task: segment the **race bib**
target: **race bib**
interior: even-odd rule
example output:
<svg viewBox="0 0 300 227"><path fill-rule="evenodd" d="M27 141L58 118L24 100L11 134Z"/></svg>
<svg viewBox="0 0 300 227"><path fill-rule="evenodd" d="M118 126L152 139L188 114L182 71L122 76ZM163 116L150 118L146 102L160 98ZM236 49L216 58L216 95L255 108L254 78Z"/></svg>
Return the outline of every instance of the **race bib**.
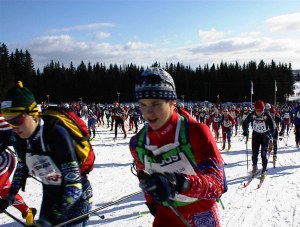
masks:
<svg viewBox="0 0 300 227"><path fill-rule="evenodd" d="M264 121L253 121L253 131L260 133L263 133L267 131L266 125Z"/></svg>
<svg viewBox="0 0 300 227"><path fill-rule="evenodd" d="M26 157L26 163L29 170L29 174L30 174L39 178L40 178L43 183L49 185L61 185L62 179L62 175L60 171L51 158L48 156L33 155L27 152Z"/></svg>

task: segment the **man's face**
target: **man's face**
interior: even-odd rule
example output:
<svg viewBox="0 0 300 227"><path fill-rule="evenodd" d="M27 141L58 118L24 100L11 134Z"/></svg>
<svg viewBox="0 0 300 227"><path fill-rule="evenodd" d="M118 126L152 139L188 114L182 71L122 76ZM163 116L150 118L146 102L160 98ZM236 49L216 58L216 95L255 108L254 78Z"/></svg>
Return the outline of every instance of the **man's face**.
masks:
<svg viewBox="0 0 300 227"><path fill-rule="evenodd" d="M149 125L153 130L157 130L161 128L170 118L172 114L174 109L175 101L160 99L142 99L140 100L139 101L140 109L142 113L144 118L149 124Z"/></svg>

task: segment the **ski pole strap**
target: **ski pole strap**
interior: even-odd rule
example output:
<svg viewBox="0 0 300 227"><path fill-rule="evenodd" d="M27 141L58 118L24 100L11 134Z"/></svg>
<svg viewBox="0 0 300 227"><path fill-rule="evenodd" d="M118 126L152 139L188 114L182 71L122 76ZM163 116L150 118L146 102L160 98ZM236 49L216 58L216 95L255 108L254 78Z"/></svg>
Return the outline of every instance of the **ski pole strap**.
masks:
<svg viewBox="0 0 300 227"><path fill-rule="evenodd" d="M216 201L221 204L223 211L225 208L225 207L221 199L222 198L217 198Z"/></svg>
<svg viewBox="0 0 300 227"><path fill-rule="evenodd" d="M5 210L2 212L4 213L8 216L10 217L23 226L27 226L27 225L13 215L8 212Z"/></svg>
<svg viewBox="0 0 300 227"><path fill-rule="evenodd" d="M167 202L172 211L177 215L175 216L178 216L182 222L183 222L186 227L191 227L191 226L188 222L178 210L170 200L167 200Z"/></svg>
<svg viewBox="0 0 300 227"><path fill-rule="evenodd" d="M120 198L120 199L110 202L103 206L97 208L84 214L69 220L58 224L53 226L55 227L59 227L64 226L68 224L74 223L76 221L84 218L99 211L104 209L108 207L116 204L122 201L132 197L136 195L141 193L143 191L139 191L134 193L133 193L126 196Z"/></svg>

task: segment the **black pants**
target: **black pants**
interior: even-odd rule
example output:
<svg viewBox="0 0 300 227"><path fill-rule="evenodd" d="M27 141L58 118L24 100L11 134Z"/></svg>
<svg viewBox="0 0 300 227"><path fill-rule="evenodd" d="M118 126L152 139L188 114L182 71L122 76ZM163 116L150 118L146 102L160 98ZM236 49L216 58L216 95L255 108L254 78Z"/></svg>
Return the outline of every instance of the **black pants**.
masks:
<svg viewBox="0 0 300 227"><path fill-rule="evenodd" d="M252 140L252 162L254 166L256 166L258 161L259 149L261 148L262 169L262 171L265 171L267 167L267 161L268 163L267 157L269 141L269 136L268 136L265 134L258 134L254 135L253 133Z"/></svg>

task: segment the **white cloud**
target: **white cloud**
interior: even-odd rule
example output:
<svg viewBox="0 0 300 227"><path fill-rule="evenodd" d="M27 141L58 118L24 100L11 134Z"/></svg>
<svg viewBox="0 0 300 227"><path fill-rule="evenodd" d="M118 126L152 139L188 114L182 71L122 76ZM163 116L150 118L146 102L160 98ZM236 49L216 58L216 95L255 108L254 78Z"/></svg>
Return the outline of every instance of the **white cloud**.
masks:
<svg viewBox="0 0 300 227"><path fill-rule="evenodd" d="M99 32L95 35L96 37L97 38L102 39L109 38L111 34L107 32Z"/></svg>
<svg viewBox="0 0 300 227"><path fill-rule="evenodd" d="M260 36L260 32L244 32L239 35L242 37L259 37Z"/></svg>
<svg viewBox="0 0 300 227"><path fill-rule="evenodd" d="M106 27L114 27L114 24L110 23L90 23L92 24L79 25L68 27L52 29L47 32L51 34L67 32L75 30L76 31L88 30L92 30L101 28Z"/></svg>
<svg viewBox="0 0 300 227"><path fill-rule="evenodd" d="M124 50L131 50L144 49L151 46L152 45L140 42L127 42L124 46Z"/></svg>
<svg viewBox="0 0 300 227"><path fill-rule="evenodd" d="M292 63L293 69L300 69L300 39L294 39L290 38L282 39L276 39L269 37L262 37L252 33L249 35L242 34L238 37L234 37L226 39L220 39L217 41L198 44L191 44L175 48L163 48L159 45L154 43L147 43L130 41L124 44L112 44L108 42L85 42L77 40L69 35L47 36L41 37L35 40L30 46L26 46L33 58L36 68L41 68L47 64L49 64L51 60L58 61L66 66L72 61L74 66L78 65L81 61L93 63L116 64L121 65L125 62L132 63L142 66L148 66L157 61L164 65L166 62L173 63L179 62L193 67L220 63L221 61L230 62L228 63L237 61L241 64L249 62L250 60L257 61L263 60L267 62L274 60L275 62Z"/></svg>
<svg viewBox="0 0 300 227"><path fill-rule="evenodd" d="M300 30L300 11L299 13L295 13L287 14L270 18L266 20L265 21L265 22L269 28L270 31L275 32L299 32Z"/></svg>
<svg viewBox="0 0 300 227"><path fill-rule="evenodd" d="M222 38L223 38L224 35L223 32L219 32L215 29L213 28L209 31L207 31L199 30L198 33L201 40L201 41L205 42L209 42L218 40Z"/></svg>

